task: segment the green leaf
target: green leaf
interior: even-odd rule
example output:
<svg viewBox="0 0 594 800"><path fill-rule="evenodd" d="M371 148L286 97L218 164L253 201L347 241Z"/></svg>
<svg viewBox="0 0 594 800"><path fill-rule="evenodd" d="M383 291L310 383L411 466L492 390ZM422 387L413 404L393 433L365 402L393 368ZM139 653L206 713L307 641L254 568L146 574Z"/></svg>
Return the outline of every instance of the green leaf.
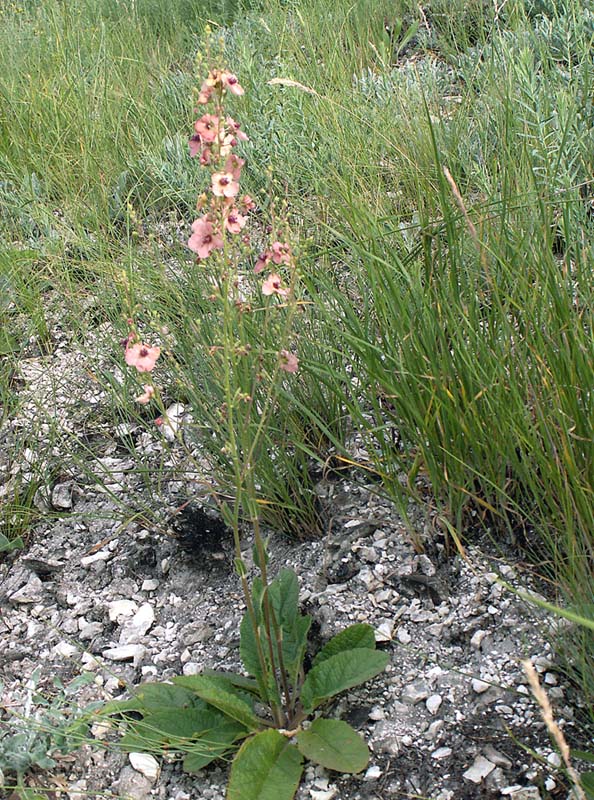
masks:
<svg viewBox="0 0 594 800"><path fill-rule="evenodd" d="M229 679L225 678L201 675L175 677L174 681L178 685L190 689L207 703L217 708L229 717L236 720L249 729L258 730L261 726L261 722L254 713L250 705L233 685Z"/></svg>
<svg viewBox="0 0 594 800"><path fill-rule="evenodd" d="M587 772L581 774L580 778L580 782L588 799L589 800L594 800L594 772Z"/></svg>
<svg viewBox="0 0 594 800"><path fill-rule="evenodd" d="M332 656L340 652L351 649L362 648L367 648L375 650L375 638L372 626L364 623L359 623L350 626L341 631L335 636L327 642L325 646L318 652L313 661L313 667Z"/></svg>
<svg viewBox="0 0 594 800"><path fill-rule="evenodd" d="M297 748L276 730L266 730L247 740L240 749L232 765L227 794L227 800L291 800L294 796L302 776L302 758Z"/></svg>
<svg viewBox="0 0 594 800"><path fill-rule="evenodd" d="M281 569L277 577L270 583L268 589L268 594L277 623L284 629L291 629L295 622L298 614L299 590L299 586L297 577L294 571L289 569Z"/></svg>
<svg viewBox="0 0 594 800"><path fill-rule="evenodd" d="M297 746L300 752L307 758L329 769L347 773L358 773L367 766L369 759L369 751L367 745L360 735L345 722L331 719L317 719L311 725L308 730L299 732L297 736Z"/></svg>
<svg viewBox="0 0 594 800"><path fill-rule="evenodd" d="M23 539L19 536L11 540L7 538L4 534L0 533L0 553L9 552L20 549L24 548L24 543ZM4 353L0 351L0 356Z"/></svg>
<svg viewBox="0 0 594 800"><path fill-rule="evenodd" d="M205 707L204 703L197 698L195 693L188 689L183 688L170 683L146 683L138 686L130 699L122 701L113 701L105 705L102 713L106 715L135 711L142 712L191 707Z"/></svg>
<svg viewBox="0 0 594 800"><path fill-rule="evenodd" d="M226 679L235 687L257 695L259 690L257 683L254 679L235 673L229 673L219 670L209 669L205 669L202 674L212 677L217 677Z"/></svg>
<svg viewBox="0 0 594 800"><path fill-rule="evenodd" d="M376 676L384 670L389 660L388 654L366 648L355 648L337 653L311 669L307 675L301 690L301 702L305 712L309 713L327 699L347 689L362 683Z"/></svg>
<svg viewBox="0 0 594 800"><path fill-rule="evenodd" d="M594 753L571 749L571 756L580 760L582 760L590 763L594 763Z"/></svg>
<svg viewBox="0 0 594 800"><path fill-rule="evenodd" d="M256 644L256 639L251 618L247 611L243 617L240 626L240 655L242 663L246 671L251 675L255 676L259 681L262 677L262 672Z"/></svg>
<svg viewBox="0 0 594 800"><path fill-rule="evenodd" d="M236 740L248 734L248 729L211 707L203 709L189 709L159 711L147 714L143 719L129 722L129 729L120 742L122 749L129 752L185 752L190 767L183 766L188 771L197 771L213 760L225 754Z"/></svg>
<svg viewBox="0 0 594 800"><path fill-rule="evenodd" d="M311 624L312 618L308 615L301 615L297 617L291 629L284 633L282 643L283 658L285 666L289 674L289 679L292 686L296 685L300 669L303 663L303 660L307 646L307 638Z"/></svg>

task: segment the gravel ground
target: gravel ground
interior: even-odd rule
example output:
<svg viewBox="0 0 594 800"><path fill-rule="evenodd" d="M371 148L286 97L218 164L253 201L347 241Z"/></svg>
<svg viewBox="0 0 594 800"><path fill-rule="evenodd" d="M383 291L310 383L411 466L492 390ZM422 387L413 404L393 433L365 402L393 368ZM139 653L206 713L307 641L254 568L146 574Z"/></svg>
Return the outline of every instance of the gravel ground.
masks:
<svg viewBox="0 0 594 800"><path fill-rule="evenodd" d="M30 677L39 669L39 689L51 697L55 675L65 682L87 671L92 676L75 698L79 704L125 696L126 688L140 682L196 673L205 668L238 669L238 627L244 606L232 565L232 541L202 514L200 499L176 471L182 457L159 430L97 422L107 397L81 348L59 334L53 355L26 358L19 367L22 405L0 432L0 501L12 499L16 486L41 471L49 477L34 497L39 516L26 549L6 557L0 567L0 629L1 721L15 726L15 714L29 713ZM294 568L300 578L302 609L313 616L313 644L318 646L346 625L362 620L373 625L379 646L391 655L385 674L339 698L328 713L346 719L365 736L373 753L368 770L357 776L344 776L308 766L298 800L376 800L395 798L543 800L568 797L568 787L521 668L521 659L530 658L545 686L570 744L584 746L578 697L558 669L546 634L556 621L502 585L533 593L541 588L510 549L505 556L486 540L468 547L465 558L448 550L428 508L410 508L416 536L426 543L425 553L415 552L405 523L371 483L354 474L320 482L317 490L331 522L324 540L297 543L278 533L270 538L271 574L284 565ZM105 796L171 800L223 798L227 765L214 766L191 778L175 763L133 759L115 749L111 733L97 725L95 746L86 745L71 756L58 756L53 770L33 773L32 780L51 790L48 797L89 798ZM84 461L65 455L72 435L87 448ZM21 431L31 431L29 447L16 449L14 442ZM150 464L161 478L151 487ZM190 504L176 516L174 511L190 499ZM246 532L246 559L252 549Z"/></svg>

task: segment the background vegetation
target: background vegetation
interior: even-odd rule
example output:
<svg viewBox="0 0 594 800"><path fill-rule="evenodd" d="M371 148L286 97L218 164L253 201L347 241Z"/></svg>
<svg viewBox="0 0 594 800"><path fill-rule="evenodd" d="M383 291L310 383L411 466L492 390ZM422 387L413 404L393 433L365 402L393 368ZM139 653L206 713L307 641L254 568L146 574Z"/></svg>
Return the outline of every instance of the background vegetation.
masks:
<svg viewBox="0 0 594 800"><path fill-rule="evenodd" d="M54 345L47 315L49 290L61 297L63 324L83 343L88 329L105 320L123 335L132 292L147 330L166 325L177 333L179 355L168 389L170 400L191 402L199 420L217 400L206 369L191 353L208 328L202 283L183 244L193 212L198 172L186 153L196 59L207 22L219 31L228 63L247 90L236 115L249 135L244 185L265 207L272 193L286 201L300 245L308 302L299 327L300 383L283 397L268 435L270 459L258 468L263 504L269 523L303 536L319 533L312 462L324 463L330 447L347 458L349 431L359 431L369 456L365 464L402 511L411 497L432 498L442 529L462 543L485 531L530 553L558 598L592 620L594 604L593 393L594 225L594 7L584 0L399 0L235 0L75 0L29 0L0 9L0 322L0 413L6 422L19 403L14 365L33 348L50 354ZM591 630L574 628L564 651L587 697L594 698ZM28 523L31 494L24 486L9 513ZM110 409L115 422L139 413L123 400ZM213 467L224 481L227 465L213 446ZM173 280L164 265L177 265L181 278ZM117 336L112 337L112 357L119 359Z"/></svg>

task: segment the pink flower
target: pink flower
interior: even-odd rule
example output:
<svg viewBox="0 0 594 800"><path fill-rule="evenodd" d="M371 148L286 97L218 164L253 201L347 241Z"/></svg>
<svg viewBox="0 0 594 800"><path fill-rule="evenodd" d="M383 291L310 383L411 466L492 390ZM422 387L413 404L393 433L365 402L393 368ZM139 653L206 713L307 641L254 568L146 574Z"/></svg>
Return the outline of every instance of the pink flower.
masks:
<svg viewBox="0 0 594 800"><path fill-rule="evenodd" d="M262 285L262 292L266 297L274 294L285 297L289 294L289 289L282 287L282 280L280 276L274 273L269 275Z"/></svg>
<svg viewBox="0 0 594 800"><path fill-rule="evenodd" d="M199 134L194 134L189 140L190 155L193 159L202 149L202 142L201 138Z"/></svg>
<svg viewBox="0 0 594 800"><path fill-rule="evenodd" d="M220 233L214 231L213 224L206 217L202 217L192 222L192 234L187 243L188 247L197 254L200 258L204 259L208 257L213 249L223 249L223 239Z"/></svg>
<svg viewBox="0 0 594 800"><path fill-rule="evenodd" d="M242 131L239 123L235 121L232 117L228 116L227 115L226 120L227 125L232 132L235 137L240 141L248 141L249 137Z"/></svg>
<svg viewBox="0 0 594 800"><path fill-rule="evenodd" d="M235 154L230 154L226 160L225 165L225 172L231 174L235 180L239 180L241 173L242 168L246 162Z"/></svg>
<svg viewBox="0 0 594 800"><path fill-rule="evenodd" d="M291 250L289 245L276 241L272 245L272 259L275 264L290 263L291 259Z"/></svg>
<svg viewBox="0 0 594 800"><path fill-rule="evenodd" d="M237 208L233 207L229 210L225 220L225 228L231 233L236 234L241 232L247 221L245 217L238 212Z"/></svg>
<svg viewBox="0 0 594 800"><path fill-rule="evenodd" d="M235 179L233 174L229 172L221 172L212 174L212 190L214 195L220 197L235 197L239 190L239 184Z"/></svg>
<svg viewBox="0 0 594 800"><path fill-rule="evenodd" d="M219 119L216 115L206 114L194 123L196 133L201 137L204 142L209 143L214 142L217 136L219 128Z"/></svg>
<svg viewBox="0 0 594 800"><path fill-rule="evenodd" d="M212 94L213 90L213 86L209 84L208 78L202 85L198 97L198 103L203 105L208 103Z"/></svg>
<svg viewBox="0 0 594 800"><path fill-rule="evenodd" d="M296 373L298 369L299 364L299 360L297 356L284 349L279 352L280 365L280 369L281 369L289 373Z"/></svg>
<svg viewBox="0 0 594 800"><path fill-rule="evenodd" d="M228 71L223 71L220 75L223 86L229 90L232 94L240 96L244 94L244 90L240 85L236 76Z"/></svg>
<svg viewBox="0 0 594 800"><path fill-rule="evenodd" d="M251 197L246 194L240 199L239 204L240 209L242 213L246 213L251 210L255 208L255 203Z"/></svg>
<svg viewBox="0 0 594 800"><path fill-rule="evenodd" d="M160 354L160 347L152 347L143 343L138 343L131 345L130 343L126 346L125 357L126 363L131 366L135 366L139 372L148 372L152 371Z"/></svg>
<svg viewBox="0 0 594 800"><path fill-rule="evenodd" d="M148 404L155 394L155 388L151 385L143 385L144 393L135 398L135 401L141 404Z"/></svg>
<svg viewBox="0 0 594 800"><path fill-rule="evenodd" d="M254 268L254 273L258 273L264 270L270 261L272 257L270 251L265 251L259 255Z"/></svg>

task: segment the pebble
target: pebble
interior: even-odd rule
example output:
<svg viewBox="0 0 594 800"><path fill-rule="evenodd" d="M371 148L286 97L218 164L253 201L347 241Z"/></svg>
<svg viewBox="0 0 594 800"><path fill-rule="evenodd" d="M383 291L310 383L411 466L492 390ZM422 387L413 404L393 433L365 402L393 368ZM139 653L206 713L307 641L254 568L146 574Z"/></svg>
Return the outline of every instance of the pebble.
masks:
<svg viewBox="0 0 594 800"><path fill-rule="evenodd" d="M478 694L481 694L485 692L490 688L490 684L484 681L474 678L471 683L473 691Z"/></svg>
<svg viewBox="0 0 594 800"><path fill-rule="evenodd" d="M119 617L128 617L133 615L137 611L138 607L134 601L128 600L119 600L108 603L108 609L109 621L114 622L119 621Z"/></svg>
<svg viewBox="0 0 594 800"><path fill-rule="evenodd" d="M67 510L71 509L73 504L72 497L72 485L69 483L59 483L54 486L51 496L51 502L54 508L58 510Z"/></svg>
<svg viewBox="0 0 594 800"><path fill-rule="evenodd" d="M9 600L14 603L21 604L31 604L41 602L44 596L44 587L42 582L36 574L32 573L29 578L26 584L9 596Z"/></svg>
<svg viewBox="0 0 594 800"><path fill-rule="evenodd" d="M431 757L436 760L441 760L449 757L453 753L452 748L448 747L440 747L431 753Z"/></svg>
<svg viewBox="0 0 594 800"><path fill-rule="evenodd" d="M472 782L478 784L482 782L484 778L488 776L495 768L495 764L494 764L483 756L479 755L475 759L471 767L463 773L464 779Z"/></svg>
<svg viewBox="0 0 594 800"><path fill-rule="evenodd" d="M97 562L104 562L110 559L113 554L108 550L101 550L96 553L83 557L80 562L82 566L86 567L91 565Z"/></svg>
<svg viewBox="0 0 594 800"><path fill-rule="evenodd" d="M500 792L502 796L509 798L509 800L542 800L540 793L537 787L533 786L523 787L519 785L511 785L501 789Z"/></svg>
<svg viewBox="0 0 594 800"><path fill-rule="evenodd" d="M429 697L429 688L426 684L420 683L412 683L405 687L401 695L401 701L406 704L413 705L425 700Z"/></svg>
<svg viewBox="0 0 594 800"><path fill-rule="evenodd" d="M382 773L380 767L375 764L367 769L365 776L365 780L371 781L376 780L380 777Z"/></svg>
<svg viewBox="0 0 594 800"><path fill-rule="evenodd" d="M402 644L408 644L412 641L412 637L405 628L399 627L397 633L397 637L398 641Z"/></svg>
<svg viewBox="0 0 594 800"><path fill-rule="evenodd" d="M443 701L441 696L437 694L433 694L427 699L425 704L427 709L432 715L436 714L442 704Z"/></svg>
<svg viewBox="0 0 594 800"><path fill-rule="evenodd" d="M121 771L117 785L118 796L134 798L134 800L147 800L150 796L153 782L131 767L126 766Z"/></svg>
<svg viewBox="0 0 594 800"><path fill-rule="evenodd" d="M474 649L479 650L481 649L481 644L484 638L488 635L486 631L479 629L473 635L470 640L470 644Z"/></svg>
<svg viewBox="0 0 594 800"><path fill-rule="evenodd" d="M153 607L148 603L143 603L133 617L126 622L120 634L119 643L122 645L138 643L140 639L144 636L154 623L155 617Z"/></svg>
<svg viewBox="0 0 594 800"><path fill-rule="evenodd" d="M70 658L78 652L78 648L66 641L61 641L53 648L52 652L57 655L66 658Z"/></svg>
<svg viewBox="0 0 594 800"><path fill-rule="evenodd" d="M494 748L491 744L487 744L483 749L483 753L487 759L497 766L509 769L512 767L512 761L506 756Z"/></svg>
<svg viewBox="0 0 594 800"><path fill-rule="evenodd" d="M159 764L153 756L149 754L132 752L133 753L129 753L129 759L132 766L135 770L143 775L148 779L154 782L158 777L160 770Z"/></svg>
<svg viewBox="0 0 594 800"><path fill-rule="evenodd" d="M147 579L142 582L141 591L153 591L157 589L161 582L157 579Z"/></svg>
<svg viewBox="0 0 594 800"><path fill-rule="evenodd" d="M106 649L102 653L103 657L113 661L133 661L135 666L142 660L146 651L145 647L139 644L130 644Z"/></svg>

